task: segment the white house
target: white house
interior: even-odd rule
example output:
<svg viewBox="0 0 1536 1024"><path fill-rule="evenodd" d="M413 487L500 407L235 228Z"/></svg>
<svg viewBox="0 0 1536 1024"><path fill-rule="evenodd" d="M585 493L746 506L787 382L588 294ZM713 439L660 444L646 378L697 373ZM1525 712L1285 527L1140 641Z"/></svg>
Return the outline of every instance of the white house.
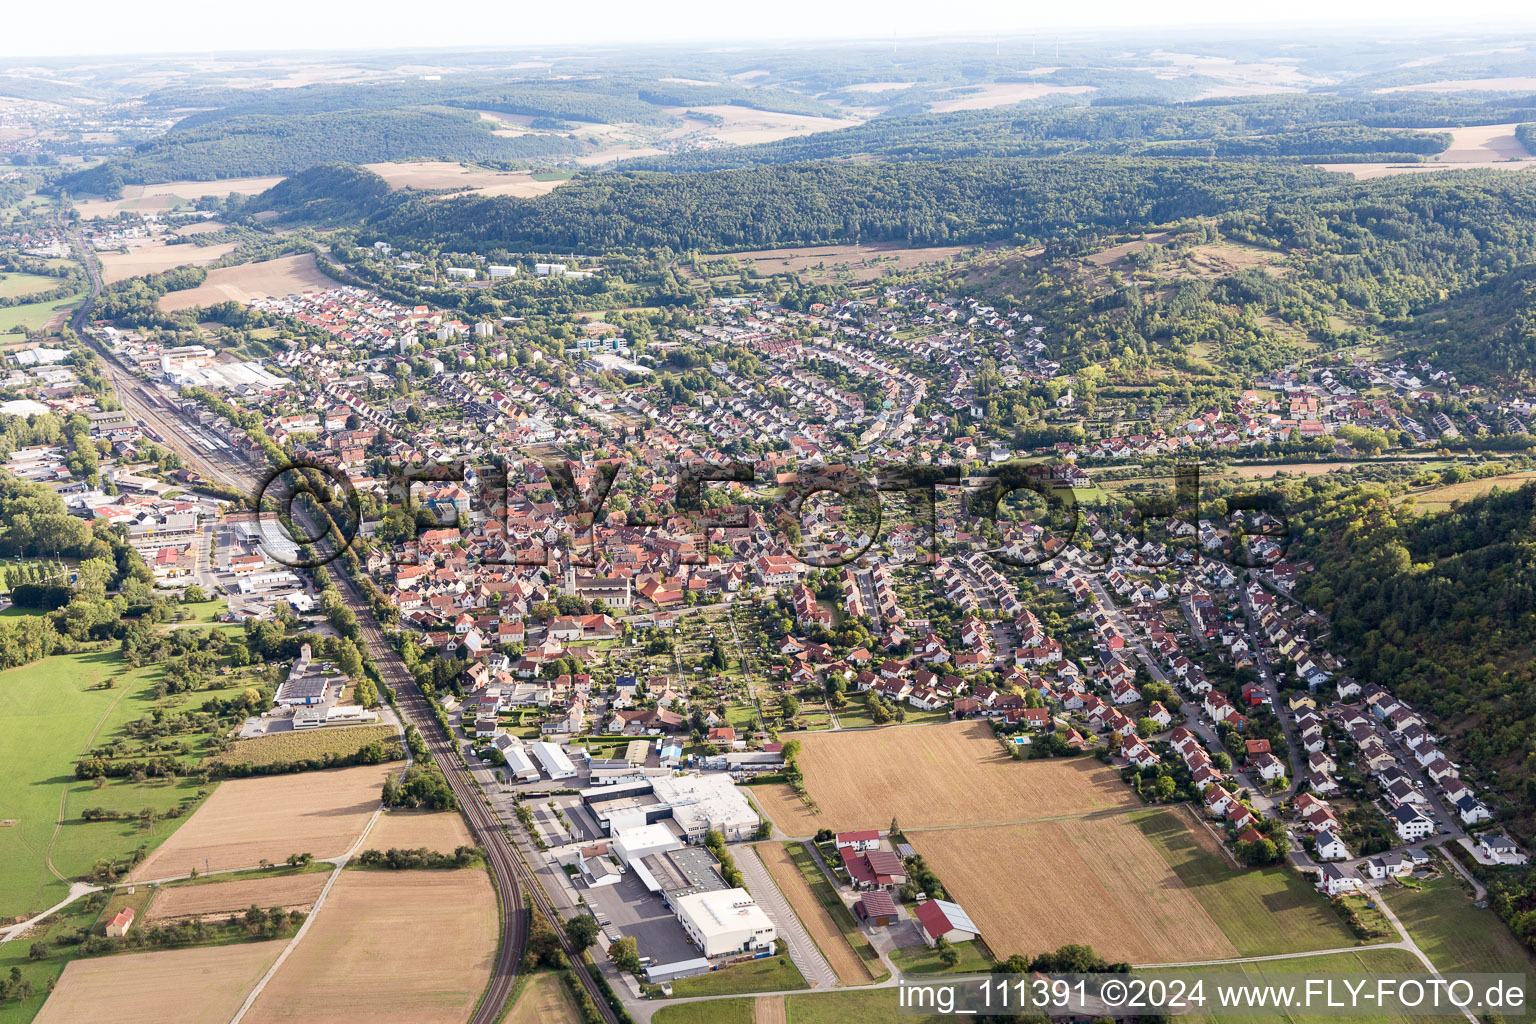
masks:
<svg viewBox="0 0 1536 1024"><path fill-rule="evenodd" d="M835 848L839 850L846 848L850 848L856 851L864 851L877 848L879 844L879 832L875 830L859 830L861 831L840 832L835 835Z"/></svg>
<svg viewBox="0 0 1536 1024"><path fill-rule="evenodd" d="M1346 846L1332 831L1324 829L1316 834L1316 855L1319 860L1345 860L1349 858L1350 854Z"/></svg>
<svg viewBox="0 0 1536 1024"><path fill-rule="evenodd" d="M1520 850L1513 840L1501 833L1486 833L1478 838L1478 847L1484 858L1493 863L1504 865L1522 865L1528 863L1528 856Z"/></svg>
<svg viewBox="0 0 1536 1024"><path fill-rule="evenodd" d="M1388 852L1369 859L1363 867L1371 879L1384 879L1390 877L1404 877L1412 873L1413 865L1409 859L1398 853Z"/></svg>
<svg viewBox="0 0 1536 1024"><path fill-rule="evenodd" d="M1434 821L1411 804L1403 804L1395 807L1389 816L1400 838L1406 842L1415 842L1433 835L1435 831Z"/></svg>
<svg viewBox="0 0 1536 1024"><path fill-rule="evenodd" d="M1362 880L1355 874L1330 863L1322 865L1319 878L1316 887L1330 897L1336 897L1350 891L1359 891L1363 886Z"/></svg>

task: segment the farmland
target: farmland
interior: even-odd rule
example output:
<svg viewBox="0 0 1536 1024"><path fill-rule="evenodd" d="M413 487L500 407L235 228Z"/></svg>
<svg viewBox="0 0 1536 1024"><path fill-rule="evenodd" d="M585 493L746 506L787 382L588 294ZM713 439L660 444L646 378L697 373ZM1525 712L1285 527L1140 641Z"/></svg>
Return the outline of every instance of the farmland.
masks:
<svg viewBox="0 0 1536 1024"><path fill-rule="evenodd" d="M1536 974L1536 963L1522 948L1521 944L1490 910L1476 908L1454 878L1443 876L1426 882L1418 891L1394 888L1387 894L1387 902L1413 938L1442 972Z"/></svg>
<svg viewBox="0 0 1536 1024"><path fill-rule="evenodd" d="M951 894L972 915L988 945L1000 959L1016 953L1027 955L1069 943L1087 943L1109 959L1145 963L1234 957L1238 952L1220 927L1127 814L1009 826L914 832L908 837Z"/></svg>
<svg viewBox="0 0 1536 1024"><path fill-rule="evenodd" d="M405 188L471 190L477 195L494 196L504 195L529 198L544 194L563 184L565 179L550 180L524 172L492 171L456 162L438 161L375 163L366 166L386 180L393 191Z"/></svg>
<svg viewBox="0 0 1536 1024"><path fill-rule="evenodd" d="M210 759L209 764L264 766L278 763L299 761L327 756L344 757L354 754L368 743L381 742L391 749L399 750L398 731L391 725L336 727L300 732L288 732L235 742L230 749Z"/></svg>
<svg viewBox="0 0 1536 1024"><path fill-rule="evenodd" d="M122 198L117 200L78 201L74 204L82 219L111 218L126 210L149 213L167 210L190 204L192 200L205 196L226 196L232 193L251 195L264 191L282 179L278 177L247 177L208 181L176 181L147 185L126 185L122 191Z"/></svg>
<svg viewBox="0 0 1536 1024"><path fill-rule="evenodd" d="M1362 949L1358 951L1267 962L1214 965L1209 967L1181 969L1167 973L1193 978L1215 974L1230 976L1237 975L1252 983L1272 982L1279 976L1323 977L1342 974L1376 976L1385 975L1422 975L1424 969L1419 960L1407 951L1398 949ZM1325 1015L1330 1024L1404 1024L1434 1020L1462 1020L1455 1016L1439 1018L1388 1013L1348 1014L1332 1012ZM1222 1024L1226 1022L1253 1021L1253 1017L1239 1013L1225 1014L1205 1014L1189 1013L1177 1017L1184 1024ZM1277 1019L1300 1021L1324 1019L1322 1015L1288 1015Z"/></svg>
<svg viewBox="0 0 1536 1024"><path fill-rule="evenodd" d="M1436 487L1412 494L1415 511L1422 514L1448 511L1454 502L1466 501L1491 493L1497 489L1512 491L1536 479L1536 472L1521 472L1487 477Z"/></svg>
<svg viewBox="0 0 1536 1024"><path fill-rule="evenodd" d="M61 299L31 303L15 306L0 308L0 334L8 333L15 327L21 327L29 331L41 329L51 321L58 320L62 321L63 312L73 307L79 300L80 296L76 295Z"/></svg>
<svg viewBox="0 0 1536 1024"><path fill-rule="evenodd" d="M327 875L320 872L308 872L195 884L164 886L156 892L144 917L147 922L178 918L240 913L254 903L264 908L309 909L325 884Z"/></svg>
<svg viewBox="0 0 1536 1024"><path fill-rule="evenodd" d="M489 977L498 937L498 905L485 872L474 868L451 871L343 872L296 951L275 974L244 1019L249 1024L269 1024L280 1021L337 1024L458 1024L468 1018ZM435 949L451 952L444 956L420 956L425 935Z"/></svg>
<svg viewBox="0 0 1536 1024"><path fill-rule="evenodd" d="M250 989L275 960L285 943L275 941L75 960L65 970L60 983L35 1019L43 1024L71 1024L84 1020L111 1019L122 1024L158 1024L167 1020L168 998L173 998L177 1024L228 1024Z"/></svg>
<svg viewBox="0 0 1536 1024"><path fill-rule="evenodd" d="M906 271L918 266L938 263L970 251L974 247L956 246L916 249L889 243L872 243L859 245L833 245L740 252L713 257L701 257L701 260L731 260L754 275L764 277L779 273L791 272L814 281L833 280L845 269L853 279L863 282L875 279L888 271Z"/></svg>
<svg viewBox="0 0 1536 1024"><path fill-rule="evenodd" d="M363 848L385 851L391 848L413 849L424 848L448 855L461 845L473 845L473 840L461 815L456 812L437 812L397 810L384 813L376 821L363 842Z"/></svg>
<svg viewBox="0 0 1536 1024"><path fill-rule="evenodd" d="M1216 920L1241 955L1252 956L1302 952L1313 949L1348 947L1357 941L1336 914L1299 874L1284 866L1255 870L1236 871L1220 852L1210 834L1190 822L1185 811L1147 811L1130 816L1167 861L1182 884L1194 894L1212 919Z"/></svg>
<svg viewBox="0 0 1536 1024"><path fill-rule="evenodd" d="M322 860L345 853L356 841L379 805L381 785L390 765L374 765L292 775L226 781L174 837L135 869L130 878L135 881L182 875L195 867L199 872L255 867L262 858L279 863L291 854L307 852Z"/></svg>
<svg viewBox="0 0 1536 1024"><path fill-rule="evenodd" d="M784 845L769 842L753 847L793 910L844 985L863 985L875 980L866 964L854 951L826 906L821 903Z"/></svg>
<svg viewBox="0 0 1536 1024"><path fill-rule="evenodd" d="M507 1024L580 1024L580 1017L575 1006L560 977L552 972L542 971L529 975L511 1011L506 1019Z"/></svg>
<svg viewBox="0 0 1536 1024"><path fill-rule="evenodd" d="M200 247L192 244L167 245L161 242L134 247L127 251L104 251L99 254L105 281L110 284L130 277L158 272L182 265L205 265L215 262L237 248L238 243L232 242Z"/></svg>
<svg viewBox="0 0 1536 1024"><path fill-rule="evenodd" d="M278 297L301 292L333 288L336 283L316 268L314 255L307 253L261 262L211 270L204 283L196 288L168 293L160 299L160 308L171 312L228 301L245 303L257 298Z"/></svg>
<svg viewBox="0 0 1536 1024"><path fill-rule="evenodd" d="M1014 823L1132 807L1133 798L1113 770L1086 758L1018 762L1006 755L985 722L972 721L927 727L811 733L801 736L802 750L799 758L811 807L786 786L757 786L751 790L761 808L786 835L807 837L822 829L886 828L894 816L906 828Z"/></svg>

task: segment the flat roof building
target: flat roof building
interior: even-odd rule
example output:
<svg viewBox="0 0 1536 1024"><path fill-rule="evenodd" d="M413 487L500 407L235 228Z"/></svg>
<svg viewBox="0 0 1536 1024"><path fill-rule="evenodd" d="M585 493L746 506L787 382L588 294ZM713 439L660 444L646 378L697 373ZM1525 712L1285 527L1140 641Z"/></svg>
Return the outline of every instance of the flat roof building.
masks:
<svg viewBox="0 0 1536 1024"><path fill-rule="evenodd" d="M707 958L771 949L777 937L775 926L745 889L735 888L700 892L680 897L674 904L675 912L687 935Z"/></svg>
<svg viewBox="0 0 1536 1024"><path fill-rule="evenodd" d="M577 773L574 765L560 746L549 742L535 742L530 746L533 756L551 780L556 780L574 777Z"/></svg>

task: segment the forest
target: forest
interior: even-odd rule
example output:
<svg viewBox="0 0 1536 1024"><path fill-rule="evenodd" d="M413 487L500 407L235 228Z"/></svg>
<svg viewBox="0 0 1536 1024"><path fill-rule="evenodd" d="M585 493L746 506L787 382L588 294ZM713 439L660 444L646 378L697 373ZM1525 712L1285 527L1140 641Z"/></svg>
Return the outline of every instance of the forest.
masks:
<svg viewBox="0 0 1536 1024"><path fill-rule="evenodd" d="M1082 238L1144 224L1215 215L1323 187L1338 178L1310 168L1277 165L1085 158L1066 160L976 160L924 163L811 163L748 168L691 175L611 172L580 176L563 187L530 201L477 197L405 204L369 226L380 237L420 243L451 237L473 245L552 251L591 252L639 247L724 251L797 244L887 241L919 246Z"/></svg>
<svg viewBox="0 0 1536 1024"><path fill-rule="evenodd" d="M1536 609L1536 485L1482 497L1435 516L1417 516L1378 487L1346 485L1318 478L1292 489L1291 524L1301 526L1299 552L1316 566L1298 585L1297 596L1330 615L1335 636L1357 679L1381 684L1429 714L1447 735L1465 774L1507 803L1507 826L1527 844L1536 838ZM1494 906L1524 941L1536 947L1536 870L1505 880Z"/></svg>
<svg viewBox="0 0 1536 1024"><path fill-rule="evenodd" d="M928 160L979 157L1045 156L1073 153L1296 157L1333 162L1357 159L1412 161L1442 151L1450 139L1436 130L1470 124L1514 123L1536 118L1536 95L1491 99L1405 94L1356 98L1329 96L1277 96L1214 99L1175 104L1106 100L1076 105L1040 105L1021 108L935 113L925 111L888 115L859 126L762 144L633 159L622 164L627 168L690 172L796 162L872 156L888 160ZM1428 128L1417 133L1388 129Z"/></svg>
<svg viewBox="0 0 1536 1024"><path fill-rule="evenodd" d="M506 138L494 134L490 124L471 112L446 107L332 111L298 115L247 114L195 127L174 129L165 135L138 145L129 156L62 177L57 187L73 195L120 196L123 185L183 180L204 180L291 173L326 162L364 163L419 158L509 162L549 159L581 151L577 144L559 136L535 135Z"/></svg>

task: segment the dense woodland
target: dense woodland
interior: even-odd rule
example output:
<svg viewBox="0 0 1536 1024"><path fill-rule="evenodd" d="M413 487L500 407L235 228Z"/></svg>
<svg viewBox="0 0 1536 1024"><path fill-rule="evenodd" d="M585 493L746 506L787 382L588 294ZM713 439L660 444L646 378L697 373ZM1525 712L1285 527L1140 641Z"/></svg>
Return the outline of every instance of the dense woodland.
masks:
<svg viewBox="0 0 1536 1024"><path fill-rule="evenodd" d="M1293 529L1299 525L1300 549L1317 566L1298 587L1299 597L1330 615L1339 648L1360 680L1384 685L1431 715L1450 738L1464 772L1507 802L1507 825L1528 844L1536 837L1536 532L1536 484L1478 499L1438 516L1418 517L1381 488L1348 486L1318 478L1293 490L1298 504L1288 512ZM1503 880L1495 905L1517 934L1536 947L1536 869Z"/></svg>
<svg viewBox="0 0 1536 1024"><path fill-rule="evenodd" d="M642 247L719 251L783 245L847 242L899 242L915 246L1082 238L1135 226L1217 214L1328 184L1330 175L1310 168L1171 160L972 160L935 163L805 163L684 175L612 172L580 177L547 195L524 201L477 197L403 205L373 225L381 235L404 240L459 239L468 244L523 249L586 252Z"/></svg>
<svg viewBox="0 0 1536 1024"><path fill-rule="evenodd" d="M1374 97L1300 96L1213 99L1174 104L1111 100L1079 105L1053 105L946 113L919 112L878 118L861 126L756 145L632 159L624 167L687 172L861 156L895 160L1058 155L1072 153L1304 157L1311 159L1415 160L1442 151L1450 139L1441 132L1404 132L1405 128L1448 128L1466 124L1513 123L1536 116L1536 95L1479 101L1430 94Z"/></svg>

